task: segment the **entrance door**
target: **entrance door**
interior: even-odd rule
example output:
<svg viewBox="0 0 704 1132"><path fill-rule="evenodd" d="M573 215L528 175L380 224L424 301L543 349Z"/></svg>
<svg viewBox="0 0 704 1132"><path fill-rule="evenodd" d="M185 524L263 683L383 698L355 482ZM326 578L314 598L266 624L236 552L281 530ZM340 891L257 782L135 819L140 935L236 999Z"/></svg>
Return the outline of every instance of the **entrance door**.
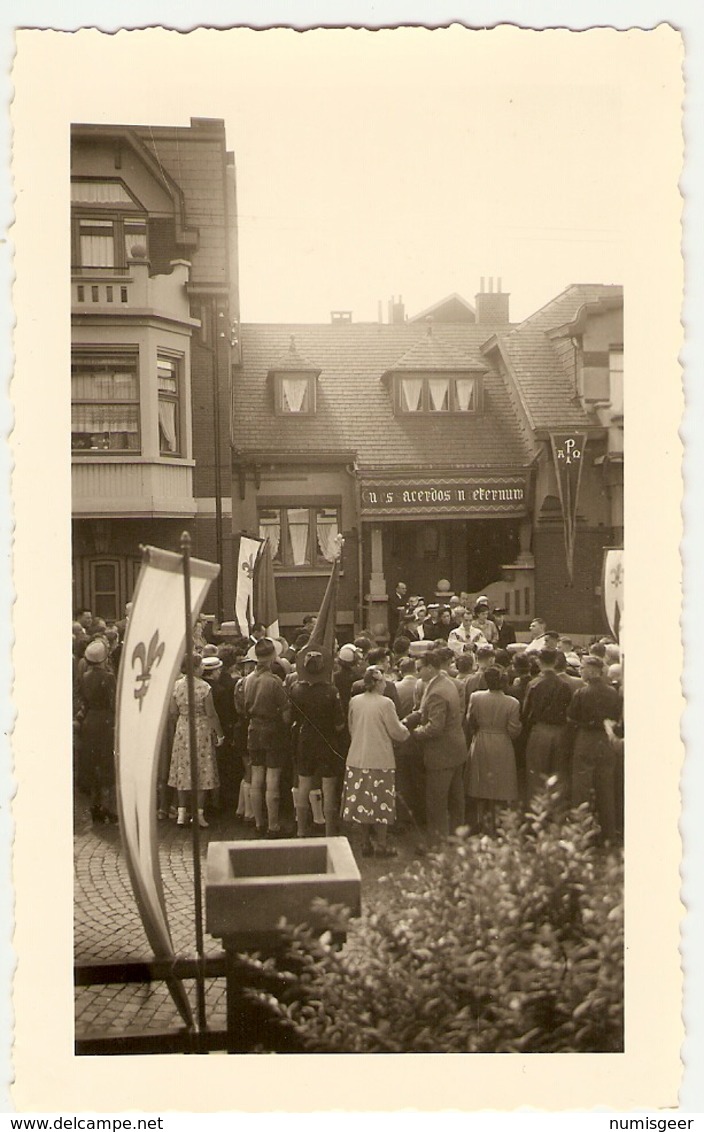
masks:
<svg viewBox="0 0 704 1132"><path fill-rule="evenodd" d="M90 609L94 615L108 621L119 621L124 615L125 604L131 600L141 560L133 558L102 556L78 559L74 564L75 602L76 609Z"/></svg>
<svg viewBox="0 0 704 1132"><path fill-rule="evenodd" d="M438 581L447 579L453 592L475 592L501 578L501 566L515 561L519 551L519 519L476 519L468 520L446 519L416 521L393 521L384 524L384 572L389 593L398 581L405 581L411 594L418 594L430 601L435 595Z"/></svg>

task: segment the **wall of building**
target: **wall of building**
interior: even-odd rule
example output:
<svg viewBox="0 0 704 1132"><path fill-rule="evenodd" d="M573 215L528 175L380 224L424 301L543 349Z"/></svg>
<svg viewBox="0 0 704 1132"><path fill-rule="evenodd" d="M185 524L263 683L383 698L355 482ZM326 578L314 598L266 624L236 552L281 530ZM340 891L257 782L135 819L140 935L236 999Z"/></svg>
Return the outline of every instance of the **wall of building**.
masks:
<svg viewBox="0 0 704 1132"><path fill-rule="evenodd" d="M233 504L232 527L234 541L244 532L258 536L258 508L278 506L340 506L341 532L345 539L338 595L338 622L340 639L350 636L353 624L360 624L358 554L359 540L355 479L340 465L323 465L280 464L260 467L258 489L252 468L247 472L244 501L240 497L240 484L236 474L233 480ZM283 633L289 638L306 613L316 613L320 606L330 572L330 566L286 570L274 569L280 622Z"/></svg>

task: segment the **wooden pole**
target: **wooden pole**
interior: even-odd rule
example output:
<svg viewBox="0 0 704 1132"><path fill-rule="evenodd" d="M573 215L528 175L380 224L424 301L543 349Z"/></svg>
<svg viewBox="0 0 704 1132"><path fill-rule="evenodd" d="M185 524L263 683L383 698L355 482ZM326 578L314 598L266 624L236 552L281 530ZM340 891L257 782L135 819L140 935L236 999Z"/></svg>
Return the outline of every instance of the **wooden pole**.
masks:
<svg viewBox="0 0 704 1132"><path fill-rule="evenodd" d="M188 701L190 765L191 773L191 821L193 848L194 904L196 947L198 959L198 973L196 981L198 1027L201 1032L207 1028L205 1005L205 992L203 967L204 947L201 876L200 841L200 830L198 810L198 794L199 786L193 661L194 650L191 599L191 580L190 563L191 539L188 532L183 532L181 539L181 547L183 556L186 642L186 670Z"/></svg>

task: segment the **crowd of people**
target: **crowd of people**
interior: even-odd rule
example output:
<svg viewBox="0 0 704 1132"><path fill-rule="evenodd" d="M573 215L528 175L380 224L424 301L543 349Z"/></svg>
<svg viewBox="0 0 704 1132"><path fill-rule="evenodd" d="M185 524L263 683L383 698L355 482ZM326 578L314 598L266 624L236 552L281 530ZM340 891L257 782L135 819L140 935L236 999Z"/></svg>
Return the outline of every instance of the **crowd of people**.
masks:
<svg viewBox="0 0 704 1132"><path fill-rule="evenodd" d="M492 836L501 807L527 808L548 779L553 779L565 806L587 803L594 809L604 842L617 843L623 831L622 656L617 642L606 636L579 647L537 617L531 622L528 642L518 642L505 613L480 596L469 609L456 599L444 606L407 598L400 582L391 609L392 638L383 645L366 633L332 651L310 641L316 618L312 614L292 640L267 637L264 625L254 625L249 638L240 637L233 624L222 625L217 639L209 622L200 619L195 632L194 674L198 793L193 799L188 724L188 692L185 674L175 681L159 767L158 818L185 826L193 819L205 827L214 813L238 819L257 837L331 835L356 831L362 856L395 857L391 834L404 828L413 834L419 854L461 826ZM112 625L82 610L73 625L75 758L77 786L88 795L93 822L115 822L114 724L116 680L126 621Z"/></svg>

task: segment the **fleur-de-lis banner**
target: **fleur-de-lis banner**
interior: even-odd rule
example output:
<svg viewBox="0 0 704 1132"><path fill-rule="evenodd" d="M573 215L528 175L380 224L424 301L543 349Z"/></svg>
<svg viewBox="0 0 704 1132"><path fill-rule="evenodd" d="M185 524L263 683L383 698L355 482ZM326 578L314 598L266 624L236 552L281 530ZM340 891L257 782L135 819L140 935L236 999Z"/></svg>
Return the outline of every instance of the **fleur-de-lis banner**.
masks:
<svg viewBox="0 0 704 1132"><path fill-rule="evenodd" d="M120 827L126 862L146 936L157 959L171 959L174 955L165 903L159 862L156 817L157 770L173 684L183 656L186 636L183 556L146 546L126 630L118 681L115 743ZM191 607L194 624L210 585L220 570L217 565L191 558ZM169 979L167 985L186 1024L192 1023L189 1001L179 979Z"/></svg>
<svg viewBox="0 0 704 1132"><path fill-rule="evenodd" d="M263 540L243 535L240 538L235 585L235 618L242 636L248 637L254 621L254 580L258 557L262 548Z"/></svg>
<svg viewBox="0 0 704 1132"><path fill-rule="evenodd" d="M615 638L618 642L622 633L624 605L624 575L623 548L604 548L604 555L602 585L602 597L606 619Z"/></svg>
<svg viewBox="0 0 704 1132"><path fill-rule="evenodd" d="M587 438L586 433L551 433L550 436L563 520L567 571L570 582L573 578L573 568L577 518L577 505Z"/></svg>

